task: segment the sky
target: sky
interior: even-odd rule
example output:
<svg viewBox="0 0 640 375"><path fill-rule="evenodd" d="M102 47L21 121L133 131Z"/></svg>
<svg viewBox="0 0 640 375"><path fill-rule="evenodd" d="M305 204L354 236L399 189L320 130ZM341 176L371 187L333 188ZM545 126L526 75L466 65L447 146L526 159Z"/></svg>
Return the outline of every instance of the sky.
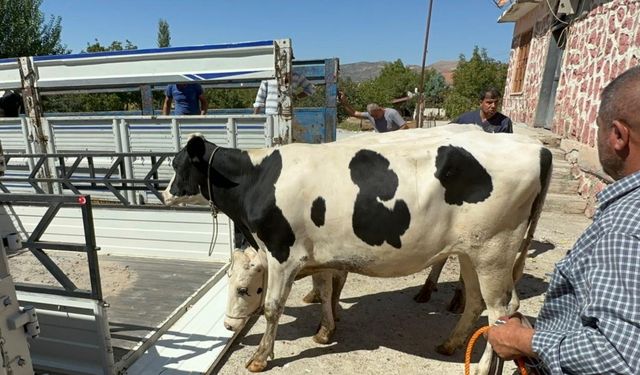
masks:
<svg viewBox="0 0 640 375"><path fill-rule="evenodd" d="M365 61L394 61L399 58L406 64L421 65L429 0L153 0L44 0L40 9L47 18L52 15L61 17L63 43L74 53L80 52L96 39L104 46L112 42L129 40L139 48L157 48L158 20L165 19L170 25L171 47L291 38L295 59L310 59L338 57L342 64ZM502 11L495 6L492 0L434 0L427 58L427 65L442 60L457 60L461 53L469 57L475 45L487 49L489 56L507 62L514 23L498 24L497 19Z"/></svg>

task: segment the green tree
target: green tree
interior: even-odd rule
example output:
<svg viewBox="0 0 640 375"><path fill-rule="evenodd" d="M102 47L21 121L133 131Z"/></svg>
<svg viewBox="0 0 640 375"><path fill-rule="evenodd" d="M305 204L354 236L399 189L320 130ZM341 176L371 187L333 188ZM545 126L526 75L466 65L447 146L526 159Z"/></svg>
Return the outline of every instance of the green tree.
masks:
<svg viewBox="0 0 640 375"><path fill-rule="evenodd" d="M52 16L46 22L44 14L40 10L42 0L0 0L0 47L0 58L40 55L63 54L69 53L65 46L61 44L61 18Z"/></svg>
<svg viewBox="0 0 640 375"><path fill-rule="evenodd" d="M457 68L453 74L453 83L451 88L445 99L444 107L449 118L454 118L464 112L478 108L478 96L481 91L492 86L500 90L504 87L506 79L508 65L491 58L487 54L486 49L480 49L477 45L473 51L471 58L468 60L461 53Z"/></svg>
<svg viewBox="0 0 640 375"><path fill-rule="evenodd" d="M161 48L170 47L171 39L169 25L167 21L163 19L160 19L158 24L157 45Z"/></svg>
<svg viewBox="0 0 640 375"><path fill-rule="evenodd" d="M443 105L446 93L448 88L443 75L434 69L432 68L425 71L424 92L425 106L430 107L439 108Z"/></svg>

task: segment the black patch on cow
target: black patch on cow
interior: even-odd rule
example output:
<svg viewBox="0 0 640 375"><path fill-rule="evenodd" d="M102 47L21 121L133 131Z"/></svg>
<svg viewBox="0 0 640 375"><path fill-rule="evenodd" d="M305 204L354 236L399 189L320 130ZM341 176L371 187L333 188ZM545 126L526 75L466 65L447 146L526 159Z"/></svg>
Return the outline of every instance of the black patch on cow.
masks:
<svg viewBox="0 0 640 375"><path fill-rule="evenodd" d="M399 183L397 174L389 168L390 164L388 160L380 154L370 150L359 150L350 162L349 167L352 181L359 187L359 192L355 200L352 221L353 229L356 236L369 245L381 246L385 241L395 248L401 248L401 237L409 227L411 216L407 205L403 200L397 199L392 209L387 208L381 201L388 201L394 198Z"/></svg>
<svg viewBox="0 0 640 375"><path fill-rule="evenodd" d="M311 219L316 226L320 227L324 225L325 221L326 206L325 201L322 197L318 197L313 201L311 209Z"/></svg>
<svg viewBox="0 0 640 375"><path fill-rule="evenodd" d="M434 175L440 182L445 189L445 202L449 204L461 205L464 203L476 203L484 201L490 196L493 189L492 179L486 170L471 153L461 147L449 145L438 147L435 163L436 169Z"/></svg>
<svg viewBox="0 0 640 375"><path fill-rule="evenodd" d="M244 151L219 147L199 137L193 137L176 156L173 162L176 175L169 192L177 196L190 195L201 193L208 199L207 175L212 189L212 198L215 205L230 218L252 247L259 249L254 234L265 244L269 252L281 263L288 259L291 247L296 240L291 226L283 215L282 210L276 205L275 186L282 171L282 157L277 149L264 158L259 165L253 165L248 153ZM216 154L211 158L212 152L217 149Z"/></svg>

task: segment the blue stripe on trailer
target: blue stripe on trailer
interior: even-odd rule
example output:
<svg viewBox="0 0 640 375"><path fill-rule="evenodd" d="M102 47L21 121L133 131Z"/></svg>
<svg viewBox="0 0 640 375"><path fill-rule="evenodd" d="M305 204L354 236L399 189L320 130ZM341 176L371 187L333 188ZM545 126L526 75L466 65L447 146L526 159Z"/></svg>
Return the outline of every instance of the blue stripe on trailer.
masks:
<svg viewBox="0 0 640 375"><path fill-rule="evenodd" d="M238 129L242 130L247 129L251 130L254 129L264 129L264 126L260 126L248 125L249 126L238 125Z"/></svg>
<svg viewBox="0 0 640 375"><path fill-rule="evenodd" d="M142 49L115 51L61 55L37 56L33 57L34 61L43 61L62 60L114 56L139 55L163 53L198 51L209 50L224 49L241 48L267 46L272 46L275 42L272 40L267 40L263 41L246 42L236 43L231 43L215 45L189 46L146 49ZM0 62L4 62L4 60L11 62L15 61L15 57L14 59L8 59L0 60Z"/></svg>

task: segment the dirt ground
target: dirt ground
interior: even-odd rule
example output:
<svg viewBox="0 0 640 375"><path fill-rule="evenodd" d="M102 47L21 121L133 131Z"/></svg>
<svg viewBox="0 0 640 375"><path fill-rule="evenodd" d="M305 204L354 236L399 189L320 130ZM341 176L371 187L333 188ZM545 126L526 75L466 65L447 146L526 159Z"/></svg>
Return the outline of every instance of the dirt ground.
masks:
<svg viewBox="0 0 640 375"><path fill-rule="evenodd" d="M325 346L317 344L311 338L320 322L320 306L304 304L301 299L311 288L311 278L296 281L279 324L275 346L275 360L269 361L266 374L462 374L464 370L462 349L450 358L439 354L434 350L448 335L460 316L447 312L446 306L452 296L458 276L457 261L450 260L442 273L438 290L427 304L417 304L412 300L428 274L428 270L403 278L373 278L352 274L348 278L340 301L341 309L333 342ZM521 300L521 312L534 320L542 304L550 275L555 263L563 257L590 222L585 216L545 212L542 216L527 261L524 275L517 287ZM234 343L217 370L218 374L228 375L246 373L245 364L255 350L265 329L265 319L261 316L245 335ZM474 361L478 361L485 342L481 339L474 353ZM510 363L506 363L504 374L510 374L516 368ZM485 317L478 322L478 327L487 324Z"/></svg>

